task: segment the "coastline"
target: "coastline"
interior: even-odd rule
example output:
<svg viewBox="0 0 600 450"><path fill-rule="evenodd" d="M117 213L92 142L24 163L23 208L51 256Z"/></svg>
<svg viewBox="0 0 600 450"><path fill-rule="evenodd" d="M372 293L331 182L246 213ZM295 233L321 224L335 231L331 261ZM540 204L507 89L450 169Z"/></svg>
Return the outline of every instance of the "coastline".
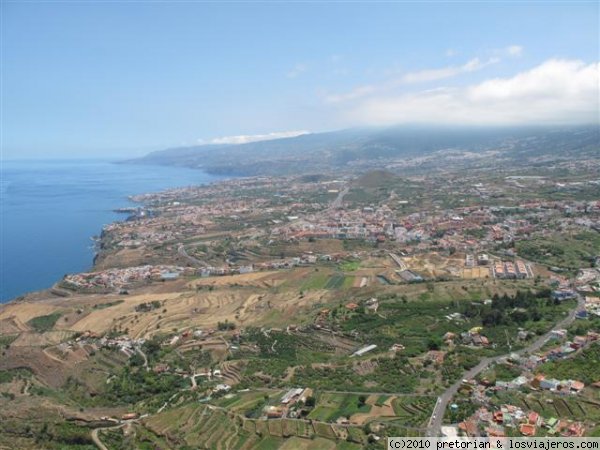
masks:
<svg viewBox="0 0 600 450"><path fill-rule="evenodd" d="M207 174L203 170L145 165L123 165L107 160L55 160L51 161L7 161L3 168L3 216L2 295L0 305L25 300L41 292L47 292L55 287L64 274L85 272L94 270L102 252L102 230L104 226L125 220L118 208L139 208L139 204L133 202L131 197L148 192L157 192L187 185L203 185L224 179Z"/></svg>

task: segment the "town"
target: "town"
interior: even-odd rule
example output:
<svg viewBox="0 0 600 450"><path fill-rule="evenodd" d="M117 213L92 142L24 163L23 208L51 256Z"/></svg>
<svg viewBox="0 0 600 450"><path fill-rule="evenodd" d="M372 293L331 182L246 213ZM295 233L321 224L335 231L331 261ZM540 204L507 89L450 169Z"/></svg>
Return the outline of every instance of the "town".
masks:
<svg viewBox="0 0 600 450"><path fill-rule="evenodd" d="M137 446L145 439L160 448L170 441L193 447L197 441L229 449L235 441L242 448L309 441L343 443L349 448L382 448L387 436L588 436L600 430L600 183L588 166L574 177L494 175L402 177L386 171L244 178L135 196L126 220L106 225L98 239L94 270L66 275L47 292L5 305L0 312L4 350L0 366L0 394L24 407L42 399L68 398L71 428L52 428L53 437L74 433L88 440L90 428L104 442L127 440ZM5 423L15 423L8 411Z"/></svg>

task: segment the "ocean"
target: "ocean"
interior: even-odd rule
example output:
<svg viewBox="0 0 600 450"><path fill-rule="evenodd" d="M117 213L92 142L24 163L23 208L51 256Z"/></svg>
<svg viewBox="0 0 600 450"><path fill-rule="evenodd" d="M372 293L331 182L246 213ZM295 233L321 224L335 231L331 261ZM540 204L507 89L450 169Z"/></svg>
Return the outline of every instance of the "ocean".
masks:
<svg viewBox="0 0 600 450"><path fill-rule="evenodd" d="M140 165L122 165L103 160L68 160L4 161L0 173L0 304L25 293L50 287L65 274L86 271L92 267L94 252L92 237L100 234L103 225L127 218L124 214L115 213L114 209L133 205L126 196L163 190L169 188L207 183L221 179L198 170L171 167Z"/></svg>

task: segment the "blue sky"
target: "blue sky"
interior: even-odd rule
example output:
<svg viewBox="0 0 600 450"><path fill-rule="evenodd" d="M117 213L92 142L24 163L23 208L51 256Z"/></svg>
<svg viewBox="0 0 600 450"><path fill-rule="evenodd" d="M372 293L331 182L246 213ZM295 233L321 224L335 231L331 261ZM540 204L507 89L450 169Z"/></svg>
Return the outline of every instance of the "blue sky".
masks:
<svg viewBox="0 0 600 450"><path fill-rule="evenodd" d="M573 123L598 121L599 16L597 2L399 3L279 3L9 2L2 3L2 61L3 157L68 157L134 155L168 147L220 140L242 142L254 135L305 130L322 131L360 125L386 125L396 123L507 124L524 123Z"/></svg>

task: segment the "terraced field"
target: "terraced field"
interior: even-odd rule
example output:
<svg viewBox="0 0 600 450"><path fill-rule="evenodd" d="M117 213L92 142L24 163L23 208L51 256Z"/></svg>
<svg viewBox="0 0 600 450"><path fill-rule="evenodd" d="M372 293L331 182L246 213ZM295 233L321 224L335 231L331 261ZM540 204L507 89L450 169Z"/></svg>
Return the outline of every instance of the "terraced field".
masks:
<svg viewBox="0 0 600 450"><path fill-rule="evenodd" d="M576 398L553 396L536 396L514 395L510 397L515 402L514 404L526 410L533 410L539 413L545 418L558 417L575 420L590 420L594 421L600 419L600 402L581 398Z"/></svg>
<svg viewBox="0 0 600 450"><path fill-rule="evenodd" d="M351 287L353 282L353 278L345 276L341 274L335 274L328 280L324 287L326 289L341 289L347 285Z"/></svg>
<svg viewBox="0 0 600 450"><path fill-rule="evenodd" d="M152 438L145 441L167 442L171 449L186 446L194 448L207 448L223 450L266 449L326 449L345 448L350 450L359 449L367 440L360 427L349 428L316 422L312 423L302 420L287 419L265 420L247 419L230 411L210 406L195 403L169 410L151 417L143 421L143 428L139 434L149 433ZM344 442L343 448L338 445L348 437L348 443Z"/></svg>
<svg viewBox="0 0 600 450"><path fill-rule="evenodd" d="M395 414L404 424L414 426L422 426L426 423L430 416L436 401L436 397L412 396L408 397L397 397L392 403Z"/></svg>

